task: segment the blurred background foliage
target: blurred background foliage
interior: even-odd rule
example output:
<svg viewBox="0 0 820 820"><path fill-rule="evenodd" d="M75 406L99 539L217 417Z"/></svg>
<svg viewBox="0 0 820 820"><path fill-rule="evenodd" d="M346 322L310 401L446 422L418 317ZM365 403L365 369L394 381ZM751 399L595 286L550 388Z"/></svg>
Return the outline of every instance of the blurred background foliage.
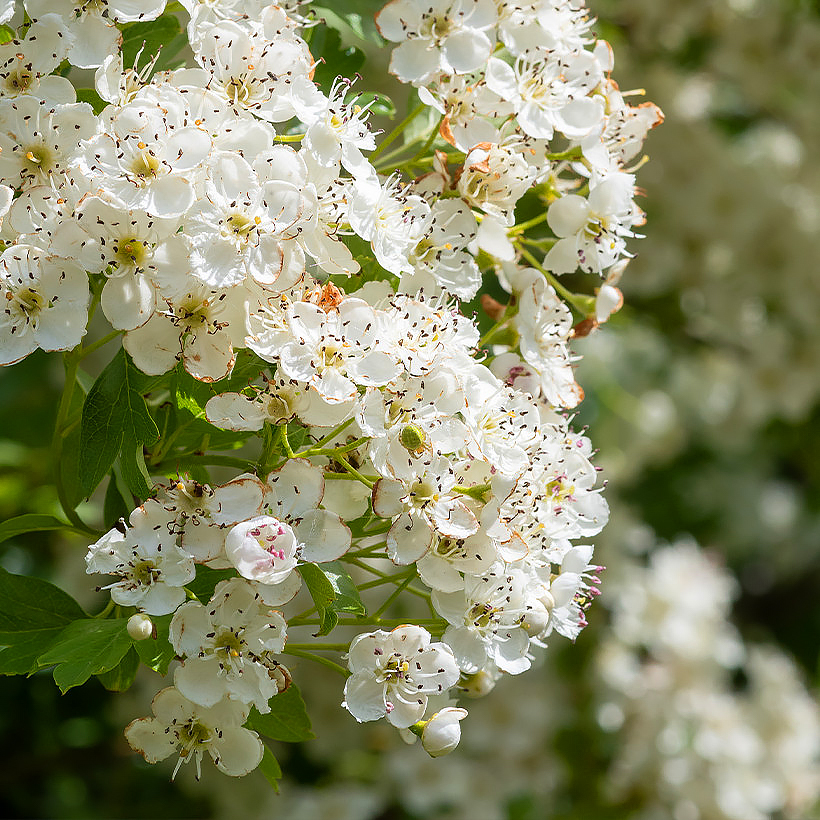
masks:
<svg viewBox="0 0 820 820"><path fill-rule="evenodd" d="M666 111L667 122L647 139L648 165L639 172L649 222L622 283L627 305L603 330L575 346L584 357L578 374L587 396L574 423L589 426L608 485L613 521L596 542L601 562L607 565L602 595L576 645L550 647L539 670L501 682L487 699L470 703L461 749L436 762L400 742L388 725L357 726L340 708L340 680L312 667L292 667L310 707L318 740L277 751L288 776L277 798L259 773L237 781L207 771L200 785L185 770L172 785L169 766L148 766L124 744L121 726L145 712L158 681L142 678L126 696L107 693L96 680L61 697L47 672L26 680L2 677L0 815L10 817L263 817L407 820L432 817L481 820L583 820L590 817L723 820L731 802L681 795L674 776L624 764L637 736L624 734L629 695L614 705L604 655L619 641L618 612L641 595L628 587L657 544L689 535L707 551L716 576L680 575L681 594L698 612L710 604L707 586L717 578L729 592L715 623L732 607L730 620L746 643L775 645L798 665L771 666L781 691L803 683L816 692L820 612L820 289L816 244L820 220L820 68L820 3L808 0L598 0L596 32L615 47L617 79L623 90L641 88ZM62 376L59 358L38 352L0 375L0 517L57 510L48 451ZM58 580L92 610L99 606L83 572L84 543L35 532L0 545L0 562L6 569ZM714 687L727 697L757 690L754 649L746 667L725 663ZM803 715L807 732L817 717L799 695L784 705L764 686L767 702ZM799 809L777 808L772 817L816 817L806 803L817 793L816 772ZM724 788L718 767L702 749L704 790ZM670 745L667 735L642 738L650 751ZM634 650L639 662L654 651L648 640ZM817 763L809 741L801 762ZM672 688L660 709L673 713ZM742 745L742 738L726 735L721 742ZM99 353L100 369L114 350Z"/></svg>

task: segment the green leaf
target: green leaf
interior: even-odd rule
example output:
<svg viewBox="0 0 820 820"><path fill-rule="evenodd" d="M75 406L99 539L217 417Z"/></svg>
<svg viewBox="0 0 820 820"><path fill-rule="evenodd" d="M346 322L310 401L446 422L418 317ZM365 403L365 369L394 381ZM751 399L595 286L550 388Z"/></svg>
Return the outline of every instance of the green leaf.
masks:
<svg viewBox="0 0 820 820"><path fill-rule="evenodd" d="M212 596L216 585L223 580L236 577L236 571L233 569L226 569L218 570L205 566L201 565L197 567L197 573L195 579L185 586L187 589L194 594L201 603L207 603Z"/></svg>
<svg viewBox="0 0 820 820"><path fill-rule="evenodd" d="M108 104L101 98L95 89L89 88L77 88L76 93L77 101L90 104L95 115L99 115Z"/></svg>
<svg viewBox="0 0 820 820"><path fill-rule="evenodd" d="M348 41L351 37L370 43L385 45L385 41L381 36L375 24L374 15L383 5L383 0L344 0L340 3L334 3L334 10L320 5L313 7L318 16L323 19L329 27L338 31L343 35L343 40Z"/></svg>
<svg viewBox="0 0 820 820"><path fill-rule="evenodd" d="M263 715L253 708L247 723L248 727L271 739L288 742L300 742L314 738L305 704L299 691L295 684L291 684L285 691L273 697L269 702L271 711Z"/></svg>
<svg viewBox="0 0 820 820"><path fill-rule="evenodd" d="M0 524L0 543L24 533L38 531L58 530L71 527L71 525L52 516L43 514L25 514L8 520Z"/></svg>
<svg viewBox="0 0 820 820"><path fill-rule="evenodd" d="M343 47L339 30L327 26L314 29L311 37L310 48L314 59L321 58L321 62L316 66L313 79L327 94L330 90L332 85L337 76L350 77L354 76L364 63L366 58L364 53L354 46Z"/></svg>
<svg viewBox="0 0 820 820"><path fill-rule="evenodd" d="M122 27L122 53L123 65L127 68L133 66L139 51L143 49L140 59L141 66L147 64L148 60L162 48L174 41L181 31L181 25L177 17L172 14L164 14L153 21L131 23Z"/></svg>
<svg viewBox="0 0 820 820"><path fill-rule="evenodd" d="M329 562L324 564L307 563L299 566L298 569L312 597L320 619L320 627L315 637L326 635L338 624L338 612L346 612L358 615L366 615L366 609L352 580L339 562Z"/></svg>
<svg viewBox="0 0 820 820"><path fill-rule="evenodd" d="M119 485L117 477L114 471L111 472L104 499L103 514L103 518L105 526L110 528L121 518L127 519L131 511L133 504L124 495Z"/></svg>
<svg viewBox="0 0 820 820"><path fill-rule="evenodd" d="M336 592L328 576L314 563L306 563L297 567L315 604L320 621L320 629L315 633L316 637L327 635L336 625L338 621L338 616L332 607L334 601L336 597Z"/></svg>
<svg viewBox="0 0 820 820"><path fill-rule="evenodd" d="M373 102L369 109L375 115L382 116L386 116L392 119L396 115L397 111L396 107L391 98L382 93L366 92L357 96L357 104L364 108L367 104Z"/></svg>
<svg viewBox="0 0 820 820"><path fill-rule="evenodd" d="M142 663L161 675L165 675L171 662L175 656L175 651L169 641L169 629L172 615L152 617L156 632L156 637L134 642L134 647Z"/></svg>
<svg viewBox="0 0 820 820"><path fill-rule="evenodd" d="M277 760L269 748L265 745L265 749L259 769L268 781L276 793L279 794L279 781L283 776L281 768Z"/></svg>
<svg viewBox="0 0 820 820"><path fill-rule="evenodd" d="M87 681L91 676L106 672L117 666L134 643L126 630L127 619L100 620L96 619L83 619L74 621L66 627L49 650L39 657L38 666L42 668L56 664L53 674L54 679L62 693Z"/></svg>
<svg viewBox="0 0 820 820"><path fill-rule="evenodd" d="M115 692L124 692L133 684L140 663L140 659L138 654L133 645L126 653L117 666L112 669L96 676L107 690Z"/></svg>
<svg viewBox="0 0 820 820"><path fill-rule="evenodd" d="M17 35L15 30L11 27L7 25L3 24L0 27L0 44L4 44L9 42L15 39Z"/></svg>
<svg viewBox="0 0 820 820"><path fill-rule="evenodd" d="M324 573L334 589L335 597L332 603L332 607L335 611L351 613L360 616L365 616L367 612L366 608L360 597L357 587L340 562L329 562L319 565L319 569Z"/></svg>
<svg viewBox="0 0 820 820"><path fill-rule="evenodd" d="M53 645L67 626L78 619L85 618L85 613L73 598L54 585L40 579L9 573L0 567L0 644L7 646L0 651L0 675L29 674L37 670L37 659Z"/></svg>
<svg viewBox="0 0 820 820"><path fill-rule="evenodd" d="M95 382L87 396L82 411L79 477L84 495L90 495L110 469L121 448L123 452L123 476L131 491L140 498L147 497L149 486L141 446L154 442L159 436L159 431L148 410L139 386L143 379L121 347L117 353Z"/></svg>

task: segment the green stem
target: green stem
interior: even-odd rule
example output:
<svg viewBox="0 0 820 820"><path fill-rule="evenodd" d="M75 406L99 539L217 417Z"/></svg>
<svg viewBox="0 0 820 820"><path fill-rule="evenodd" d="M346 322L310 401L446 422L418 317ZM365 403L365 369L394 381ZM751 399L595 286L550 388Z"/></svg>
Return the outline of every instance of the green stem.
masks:
<svg viewBox="0 0 820 820"><path fill-rule="evenodd" d="M290 143L299 142L305 138L306 134L297 134L295 135L278 135L274 137L274 143Z"/></svg>
<svg viewBox="0 0 820 820"><path fill-rule="evenodd" d="M585 317L588 313L588 306L584 304L578 296L570 291L559 282L556 277L544 268L531 253L518 242L516 242L516 246L523 257L529 261L531 265L541 272L556 291L580 313Z"/></svg>
<svg viewBox="0 0 820 820"><path fill-rule="evenodd" d="M287 642L287 648L308 651L322 650L325 651L346 651L349 647L349 643L327 643L321 642L303 643L295 643Z"/></svg>
<svg viewBox="0 0 820 820"><path fill-rule="evenodd" d="M279 428L280 437L285 451L289 459L295 458L295 454L290 443L287 431L287 425L283 423Z"/></svg>
<svg viewBox="0 0 820 820"><path fill-rule="evenodd" d="M523 233L530 228L538 225L547 220L547 213L545 212L531 219L516 225L510 230L510 234L517 235Z"/></svg>
<svg viewBox="0 0 820 820"><path fill-rule="evenodd" d="M354 419L350 418L333 429L327 434L312 444L308 450L302 451L297 455L301 456L307 454L315 448L322 448L323 446L331 441L353 423Z"/></svg>
<svg viewBox="0 0 820 820"><path fill-rule="evenodd" d="M152 464L152 470L159 472L163 472L169 468L177 470L188 461L201 466L218 466L235 467L244 471L253 471L256 465L252 462L247 460L229 456L205 453L207 454L192 454L182 455L177 458L171 458L157 464Z"/></svg>
<svg viewBox="0 0 820 820"><path fill-rule="evenodd" d="M378 156L391 144L395 141L407 127L426 107L422 102L420 105L404 118L370 155L369 159L372 162Z"/></svg>
<svg viewBox="0 0 820 820"><path fill-rule="evenodd" d="M285 647L283 653L297 657L304 658L320 664L332 669L345 677L349 677L350 673L347 669L327 658L313 654L309 652L291 648Z"/></svg>
<svg viewBox="0 0 820 820"><path fill-rule="evenodd" d="M406 164L412 165L413 163L426 155L430 149L439 133L441 125L443 122L446 115L442 114L438 121L432 130L430 135L422 147Z"/></svg>
<svg viewBox="0 0 820 820"><path fill-rule="evenodd" d="M371 489L375 486L376 480L369 479L353 467L341 454L333 455L333 460L342 466L345 471L356 478Z"/></svg>
<svg viewBox="0 0 820 820"><path fill-rule="evenodd" d="M108 334L87 347L83 348L80 355L80 359L83 359L87 356L111 341L119 337L123 331L115 330Z"/></svg>
<svg viewBox="0 0 820 820"><path fill-rule="evenodd" d="M407 573L406 577L388 597L377 610L373 613L371 617L378 622L381 614L387 610L390 605L409 585L417 576L415 566L413 566Z"/></svg>

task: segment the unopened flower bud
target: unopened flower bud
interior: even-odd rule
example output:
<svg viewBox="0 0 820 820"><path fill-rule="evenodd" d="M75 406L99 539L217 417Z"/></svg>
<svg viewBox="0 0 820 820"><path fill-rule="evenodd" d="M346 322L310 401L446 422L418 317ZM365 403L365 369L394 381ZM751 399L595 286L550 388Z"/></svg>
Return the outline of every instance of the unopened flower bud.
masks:
<svg viewBox="0 0 820 820"><path fill-rule="evenodd" d="M410 452L417 452L423 449L426 443L426 436L424 430L415 424L406 424L402 429L399 436L400 444Z"/></svg>
<svg viewBox="0 0 820 820"><path fill-rule="evenodd" d="M127 623L127 631L129 635L133 640L138 641L145 640L154 636L154 625L150 618L146 614L138 613L131 616Z"/></svg>
<svg viewBox="0 0 820 820"><path fill-rule="evenodd" d="M481 670L473 674L462 676L458 683L458 687L463 693L469 697L478 698L485 696L491 692L495 685L495 680L485 670Z"/></svg>
<svg viewBox="0 0 820 820"><path fill-rule="evenodd" d="M454 707L446 707L435 714L424 725L421 736L422 746L431 757L438 757L449 753L455 749L460 741L461 733L459 722L466 717L468 713L466 709Z"/></svg>
<svg viewBox="0 0 820 820"><path fill-rule="evenodd" d="M525 613L522 618L521 625L523 629L531 638L540 635L547 629L550 619L550 609L543 605L542 601L536 601Z"/></svg>

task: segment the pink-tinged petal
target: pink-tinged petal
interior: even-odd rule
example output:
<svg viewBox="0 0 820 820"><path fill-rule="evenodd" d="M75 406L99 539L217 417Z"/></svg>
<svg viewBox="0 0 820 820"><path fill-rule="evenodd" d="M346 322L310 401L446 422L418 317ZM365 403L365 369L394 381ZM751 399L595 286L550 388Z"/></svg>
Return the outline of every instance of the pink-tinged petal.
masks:
<svg viewBox="0 0 820 820"><path fill-rule="evenodd" d="M268 501L273 510L273 514L280 518L301 518L307 513L317 508L323 496L325 482L322 470L305 459L289 459L280 469L269 474L267 478L267 483L270 490Z"/></svg>
<svg viewBox="0 0 820 820"><path fill-rule="evenodd" d="M391 518L402 513L405 507L402 500L407 494L407 490L404 484L393 479L380 478L375 484L372 493L372 502L374 513L378 516L384 518Z"/></svg>
<svg viewBox="0 0 820 820"><path fill-rule="evenodd" d="M377 682L372 673L365 672L352 675L345 684L343 704L358 722L363 722L377 720L386 714L385 699L385 684Z"/></svg>
<svg viewBox="0 0 820 820"><path fill-rule="evenodd" d="M482 32L468 29L457 32L448 37L442 48L442 62L445 67L449 66L454 73L466 73L477 69L485 65L492 51L492 44L487 35Z"/></svg>
<svg viewBox="0 0 820 820"><path fill-rule="evenodd" d="M210 752L214 762L218 769L229 776L244 776L259 766L264 753L264 745L255 732L241 727L223 727L220 735L212 741Z"/></svg>
<svg viewBox="0 0 820 820"><path fill-rule="evenodd" d="M401 565L411 564L421 558L431 546L434 532L427 520L420 516L412 516L408 513L404 513L396 519L387 535L387 551L388 555L394 563Z"/></svg>
<svg viewBox="0 0 820 820"><path fill-rule="evenodd" d="M438 49L432 46L430 40L418 39L403 41L392 53L389 70L401 81L410 83L423 82L440 72L440 53Z"/></svg>
<svg viewBox="0 0 820 820"><path fill-rule="evenodd" d="M351 544L351 531L340 519L337 515L328 511L317 509L308 512L295 528L296 535L299 542L303 544L302 551L302 557L305 561L321 563L336 560L346 553Z"/></svg>

